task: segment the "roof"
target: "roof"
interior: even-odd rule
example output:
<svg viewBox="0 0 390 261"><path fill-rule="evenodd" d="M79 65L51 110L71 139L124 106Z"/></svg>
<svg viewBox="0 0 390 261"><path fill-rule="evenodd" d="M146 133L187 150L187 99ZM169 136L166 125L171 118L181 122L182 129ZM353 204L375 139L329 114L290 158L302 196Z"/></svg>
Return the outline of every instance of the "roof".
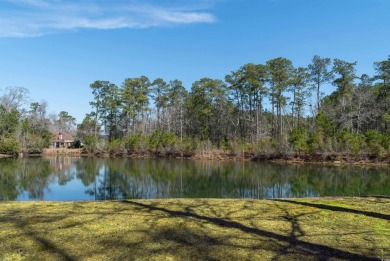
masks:
<svg viewBox="0 0 390 261"><path fill-rule="evenodd" d="M53 141L57 142L74 141L74 137L70 134L65 132L58 131L54 131L52 132L55 137ZM62 135L62 139L59 138L61 138L60 136Z"/></svg>

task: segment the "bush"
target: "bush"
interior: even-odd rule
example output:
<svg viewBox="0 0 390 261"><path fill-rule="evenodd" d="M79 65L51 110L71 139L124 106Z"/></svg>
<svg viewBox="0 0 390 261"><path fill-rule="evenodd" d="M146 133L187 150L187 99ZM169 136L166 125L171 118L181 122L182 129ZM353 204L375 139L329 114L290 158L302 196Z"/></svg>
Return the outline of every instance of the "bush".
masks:
<svg viewBox="0 0 390 261"><path fill-rule="evenodd" d="M344 129L342 130L337 132L336 134L336 138L338 145L338 151L346 153L351 152L356 155L360 152L364 146L364 138L363 136L356 133L352 133L347 130L348 129Z"/></svg>
<svg viewBox="0 0 390 261"><path fill-rule="evenodd" d="M88 135L86 135L83 140L83 150L87 153L91 153L95 152L97 148L94 135L90 134Z"/></svg>
<svg viewBox="0 0 390 261"><path fill-rule="evenodd" d="M110 154L118 154L123 153L123 152L125 149L125 145L123 141L119 139L113 139L115 140L111 140L108 144L108 150Z"/></svg>
<svg viewBox="0 0 390 261"><path fill-rule="evenodd" d="M334 130L332 119L328 116L322 111L320 111L317 115L315 119L317 126L319 132L322 132L325 137L329 137L333 136Z"/></svg>
<svg viewBox="0 0 390 261"><path fill-rule="evenodd" d="M382 134L377 131L371 130L370 130L365 133L365 139L367 146L369 149L371 153L378 157L382 157L386 156L387 152L388 148L389 150L390 138L387 136Z"/></svg>
<svg viewBox="0 0 390 261"><path fill-rule="evenodd" d="M309 148L308 143L308 137L306 129L300 128L294 128L291 133L289 140L289 141L293 146L294 150L298 153L298 155L302 152L306 152L308 149Z"/></svg>
<svg viewBox="0 0 390 261"><path fill-rule="evenodd" d="M74 143L74 148L78 149L81 148L81 141L79 140L75 140Z"/></svg>
<svg viewBox="0 0 390 261"><path fill-rule="evenodd" d="M167 132L158 130L155 130L151 136L149 137L148 146L149 150L150 150L155 153L163 153L172 152L175 148L176 142L177 144L177 139L175 134L171 132Z"/></svg>
<svg viewBox="0 0 390 261"><path fill-rule="evenodd" d="M1 140L0 141L0 153L3 154L15 154L19 152L20 150L20 145L18 141L15 138L11 137L9 138L5 138Z"/></svg>
<svg viewBox="0 0 390 261"><path fill-rule="evenodd" d="M143 136L134 134L131 134L125 139L124 144L124 148L129 152L135 152L133 151L144 149L145 138Z"/></svg>
<svg viewBox="0 0 390 261"><path fill-rule="evenodd" d="M324 135L322 131L318 131L311 134L310 138L308 141L308 147L311 153L323 153L325 150L325 140Z"/></svg>

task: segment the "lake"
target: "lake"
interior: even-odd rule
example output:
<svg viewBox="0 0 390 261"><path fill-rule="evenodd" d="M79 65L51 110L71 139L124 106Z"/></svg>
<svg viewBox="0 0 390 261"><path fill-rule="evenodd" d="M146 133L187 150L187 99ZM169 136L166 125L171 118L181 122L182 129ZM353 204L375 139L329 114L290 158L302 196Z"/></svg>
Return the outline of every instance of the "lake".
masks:
<svg viewBox="0 0 390 261"><path fill-rule="evenodd" d="M252 198L256 199L271 198L318 197L333 196L372 196L381 195L390 196L390 168L382 167L367 167L311 165L301 165L278 164L259 162L228 162L161 159L127 159L54 157L46 158L0 159L0 200L18 201L35 200L64 201L88 200L125 199L186 198Z"/></svg>

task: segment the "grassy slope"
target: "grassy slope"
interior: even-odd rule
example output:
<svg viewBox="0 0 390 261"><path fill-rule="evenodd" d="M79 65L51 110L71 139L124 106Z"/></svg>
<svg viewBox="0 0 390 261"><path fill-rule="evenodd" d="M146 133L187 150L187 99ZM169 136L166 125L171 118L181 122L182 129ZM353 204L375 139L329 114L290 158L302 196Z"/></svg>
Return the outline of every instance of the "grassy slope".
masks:
<svg viewBox="0 0 390 261"><path fill-rule="evenodd" d="M231 200L203 199L137 200L106 202L0 202L0 260L200 260L371 260L390 259L390 198L341 198L278 200Z"/></svg>

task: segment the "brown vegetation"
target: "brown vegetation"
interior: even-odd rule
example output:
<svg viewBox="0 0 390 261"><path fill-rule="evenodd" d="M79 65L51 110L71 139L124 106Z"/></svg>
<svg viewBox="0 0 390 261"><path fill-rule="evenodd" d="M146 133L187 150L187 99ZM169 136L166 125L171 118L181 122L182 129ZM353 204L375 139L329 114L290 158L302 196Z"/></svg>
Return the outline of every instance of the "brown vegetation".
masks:
<svg viewBox="0 0 390 261"><path fill-rule="evenodd" d="M81 149L75 149L57 148L53 148L49 149L44 149L42 154L45 155L62 155L66 156L73 155L80 155L81 153Z"/></svg>

